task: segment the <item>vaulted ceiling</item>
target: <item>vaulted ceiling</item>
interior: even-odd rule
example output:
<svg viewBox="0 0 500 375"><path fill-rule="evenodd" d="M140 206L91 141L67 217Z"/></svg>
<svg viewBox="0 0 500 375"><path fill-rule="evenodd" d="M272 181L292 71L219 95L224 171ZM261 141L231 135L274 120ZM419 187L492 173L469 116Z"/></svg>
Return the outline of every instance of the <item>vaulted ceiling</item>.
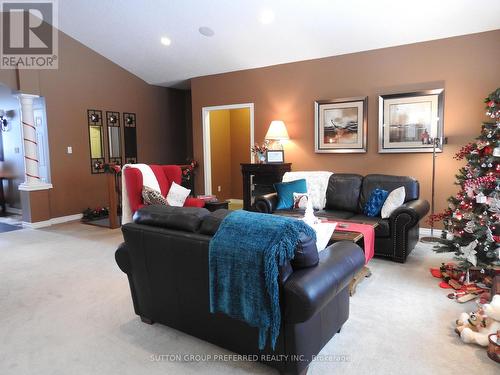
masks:
<svg viewBox="0 0 500 375"><path fill-rule="evenodd" d="M166 86L179 85L193 77L362 51L491 30L500 28L500 1L494 0L239 0L59 0L59 29L149 83ZM199 33L199 27L208 27L215 33L210 38ZM171 43L167 46L162 44L160 39L167 37Z"/></svg>

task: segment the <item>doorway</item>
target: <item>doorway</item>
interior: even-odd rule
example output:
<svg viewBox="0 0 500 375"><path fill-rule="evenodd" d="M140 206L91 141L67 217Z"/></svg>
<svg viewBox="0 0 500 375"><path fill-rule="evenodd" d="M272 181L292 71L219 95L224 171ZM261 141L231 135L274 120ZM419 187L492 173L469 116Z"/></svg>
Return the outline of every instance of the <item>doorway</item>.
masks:
<svg viewBox="0 0 500 375"><path fill-rule="evenodd" d="M0 212L2 224L22 223L22 209L20 193L18 187L24 180L23 140L21 126L21 112L19 99L11 93L10 88L2 85L0 90L2 94L0 97L0 114L3 124L0 135L0 183L2 184L0 194Z"/></svg>
<svg viewBox="0 0 500 375"><path fill-rule="evenodd" d="M25 182L25 160L24 145L25 141L23 132L21 104L19 97L20 93L0 83L0 118L1 122L0 137L0 233L21 228L23 224L23 217L29 216L27 213L29 209L21 198L20 185ZM48 136L45 98L36 96L33 100L33 110L34 126L36 130L36 160L39 166L39 178L41 182L50 183L50 170Z"/></svg>
<svg viewBox="0 0 500 375"><path fill-rule="evenodd" d="M240 163L251 163L252 155L250 149L254 142L254 107L253 103L209 107L203 107L203 136L205 183L205 195L215 195L221 201L229 200L231 208L237 208L242 205L243 191Z"/></svg>

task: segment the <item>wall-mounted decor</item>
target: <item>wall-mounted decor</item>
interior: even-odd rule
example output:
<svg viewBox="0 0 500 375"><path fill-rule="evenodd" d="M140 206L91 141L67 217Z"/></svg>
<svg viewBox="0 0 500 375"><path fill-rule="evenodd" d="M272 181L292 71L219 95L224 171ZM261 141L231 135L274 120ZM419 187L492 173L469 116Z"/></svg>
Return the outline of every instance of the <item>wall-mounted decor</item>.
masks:
<svg viewBox="0 0 500 375"><path fill-rule="evenodd" d="M124 133L125 155L125 163L130 164L137 163L137 145L136 122L136 113L123 113Z"/></svg>
<svg viewBox="0 0 500 375"><path fill-rule="evenodd" d="M87 113L89 136L90 155L91 167L91 173L93 174L104 173L103 166L105 161L104 158L103 130L102 111L89 109Z"/></svg>
<svg viewBox="0 0 500 375"><path fill-rule="evenodd" d="M444 89L435 89L408 93L384 95L379 96L379 153L388 153L433 152L433 139L439 138L443 137L443 103ZM442 144L440 143L436 148L436 152L442 152Z"/></svg>
<svg viewBox="0 0 500 375"><path fill-rule="evenodd" d="M319 101L315 101L315 153L365 153L367 148L366 146L367 130L367 97L356 97L354 98L349 98Z"/></svg>
<svg viewBox="0 0 500 375"><path fill-rule="evenodd" d="M108 134L108 150L109 162L118 165L122 164L121 142L120 125L120 116L119 112L106 111L106 119Z"/></svg>

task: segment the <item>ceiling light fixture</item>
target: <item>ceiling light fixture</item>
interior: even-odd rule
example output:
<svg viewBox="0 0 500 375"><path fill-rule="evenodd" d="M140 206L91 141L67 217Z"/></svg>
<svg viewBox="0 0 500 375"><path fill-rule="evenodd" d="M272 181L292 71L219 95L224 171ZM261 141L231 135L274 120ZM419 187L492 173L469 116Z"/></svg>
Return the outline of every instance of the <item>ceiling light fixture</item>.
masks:
<svg viewBox="0 0 500 375"><path fill-rule="evenodd" d="M171 42L170 38L166 37L162 37L160 40L163 45L168 46L172 43Z"/></svg>
<svg viewBox="0 0 500 375"><path fill-rule="evenodd" d="M274 12L270 9L264 9L260 14L259 19L262 24L269 24L273 22L275 17Z"/></svg>
<svg viewBox="0 0 500 375"><path fill-rule="evenodd" d="M209 27L205 26L203 26L198 29L199 33L207 37L211 37L215 34L214 30Z"/></svg>

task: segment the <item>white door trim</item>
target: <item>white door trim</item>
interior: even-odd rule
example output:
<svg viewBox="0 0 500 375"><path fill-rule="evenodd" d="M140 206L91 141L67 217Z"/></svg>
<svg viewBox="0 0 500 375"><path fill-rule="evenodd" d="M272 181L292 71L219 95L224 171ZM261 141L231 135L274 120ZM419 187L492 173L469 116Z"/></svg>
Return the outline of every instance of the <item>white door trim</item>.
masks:
<svg viewBox="0 0 500 375"><path fill-rule="evenodd" d="M236 104L216 106L202 107L203 142L204 174L204 194L208 195L212 194L211 164L210 134L210 112L217 110L225 110L236 109L249 108L250 112L250 137L249 152L252 161L252 154L250 149L254 144L254 103L244 103L240 104Z"/></svg>

